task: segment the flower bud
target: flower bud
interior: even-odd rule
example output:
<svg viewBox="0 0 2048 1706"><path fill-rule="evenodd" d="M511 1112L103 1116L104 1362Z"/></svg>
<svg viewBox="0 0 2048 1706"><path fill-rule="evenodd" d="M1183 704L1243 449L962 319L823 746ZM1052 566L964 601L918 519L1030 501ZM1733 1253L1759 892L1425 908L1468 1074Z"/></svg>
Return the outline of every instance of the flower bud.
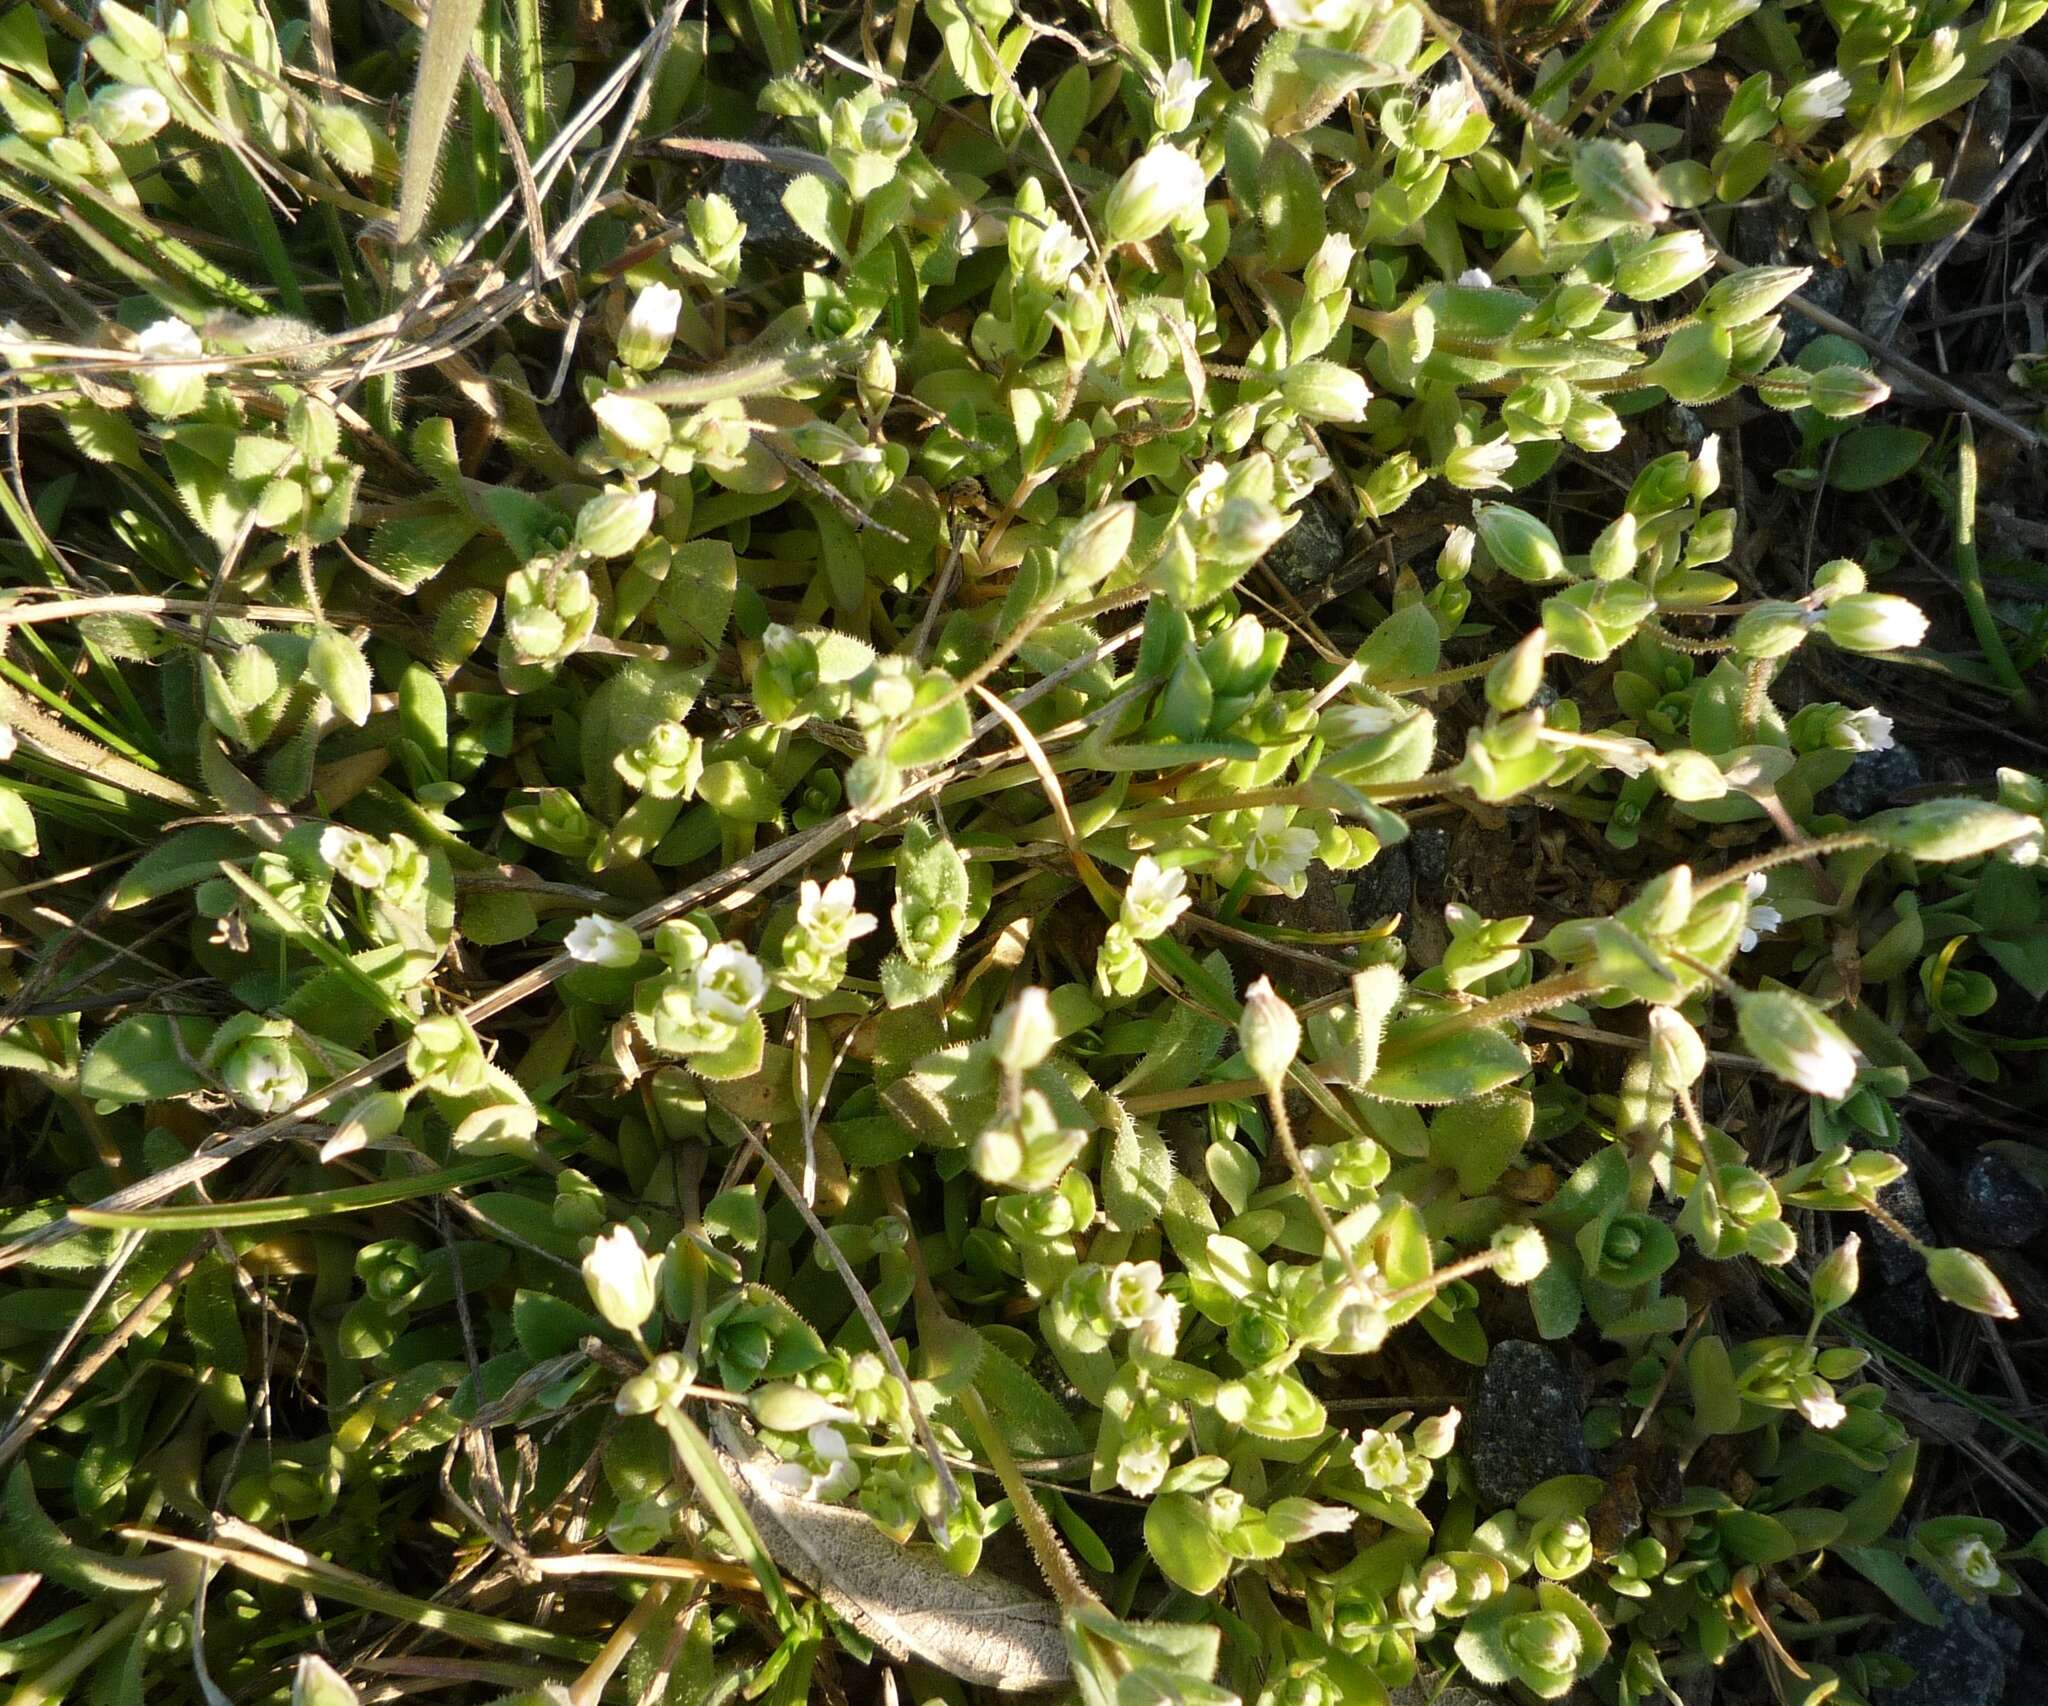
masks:
<svg viewBox="0 0 2048 1706"><path fill-rule="evenodd" d="M487 1065L480 1040L461 1014L433 1014L417 1023L406 1045L406 1065L417 1084L445 1095L466 1095L482 1087L487 1078Z"/></svg>
<svg viewBox="0 0 2048 1706"><path fill-rule="evenodd" d="M322 1146L319 1159L325 1163L370 1147L396 1135L403 1123L407 1106L407 1097L395 1092L374 1090L358 1099Z"/></svg>
<svg viewBox="0 0 2048 1706"><path fill-rule="evenodd" d="M1312 421L1354 423L1363 419L1372 394L1363 376L1328 360L1309 360L1292 365L1280 378L1280 393L1289 406Z"/></svg>
<svg viewBox="0 0 2048 1706"><path fill-rule="evenodd" d="M658 458L671 440L671 423L665 411L653 403L623 392L606 392L590 405L607 453L624 462Z"/></svg>
<svg viewBox="0 0 2048 1706"><path fill-rule="evenodd" d="M1000 1066L1008 1073L1022 1073L1042 1063L1049 1056L1059 1037L1045 989L1029 985L998 1013L989 1038Z"/></svg>
<svg viewBox="0 0 2048 1706"><path fill-rule="evenodd" d="M1477 505L1474 517L1478 535L1493 562L1513 577L1528 582L1537 583L1565 578L1566 572L1563 555L1553 532L1541 520L1518 508L1503 504Z"/></svg>
<svg viewBox="0 0 2048 1706"><path fill-rule="evenodd" d="M1238 1029L1240 1043L1253 1074L1272 1093L1277 1095L1301 1047L1301 1024L1290 1006L1275 992L1269 979L1262 976L1248 989Z"/></svg>
<svg viewBox="0 0 2048 1706"><path fill-rule="evenodd" d="M877 337L866 347L856 376L861 408L871 417L880 416L893 400L897 385L898 369L894 351L886 340Z"/></svg>
<svg viewBox="0 0 2048 1706"><path fill-rule="evenodd" d="M1573 152L1571 168L1574 181L1594 210L1609 217L1638 224L1659 225L1669 216L1669 209L1640 144L1597 139L1580 143Z"/></svg>
<svg viewBox="0 0 2048 1706"><path fill-rule="evenodd" d="M164 128L172 116L166 98L156 89L139 85L115 84L103 88L94 95L91 105L91 124L101 138L114 147L131 146L149 140Z"/></svg>
<svg viewBox="0 0 2048 1706"><path fill-rule="evenodd" d="M1879 593L1857 593L1832 600L1822 613L1816 625L1834 645L1857 653L1878 654L1916 647L1925 639L1929 620L1913 602L1895 595Z"/></svg>
<svg viewBox="0 0 2048 1706"><path fill-rule="evenodd" d="M601 1316L612 1326L624 1332L636 1332L655 1310L657 1299L657 1262L646 1255L629 1228L620 1223L596 1240L581 1265L586 1287Z"/></svg>
<svg viewBox="0 0 2048 1706"><path fill-rule="evenodd" d="M1707 291L1698 310L1698 317L1708 324L1728 331L1751 324L1771 313L1808 282L1812 268L1759 266L1744 269L1720 279Z"/></svg>
<svg viewBox="0 0 2048 1706"><path fill-rule="evenodd" d="M1058 565L1062 581L1077 589L1092 589L1111 573L1129 554L1137 513L1136 505L1126 499L1102 506L1074 523L1059 544Z"/></svg>
<svg viewBox="0 0 2048 1706"><path fill-rule="evenodd" d="M1745 1045L1761 1064L1782 1079L1811 1094L1835 1101L1849 1094L1858 1068L1855 1053L1845 1034L1813 1004L1788 990L1773 990L1741 995L1737 1002L1738 1031Z"/></svg>
<svg viewBox="0 0 2048 1706"><path fill-rule="evenodd" d="M648 534L655 510L655 493L651 491L608 490L582 504L576 519L574 538L577 549L588 556L614 558L630 554Z"/></svg>
<svg viewBox="0 0 2048 1706"><path fill-rule="evenodd" d="M1852 1232L1815 1268L1809 1287L1816 1313L1824 1315L1847 1304L1856 1296L1860 1280L1860 1236Z"/></svg>
<svg viewBox="0 0 2048 1706"><path fill-rule="evenodd" d="M1802 368L1786 365L1775 368L1751 381L1758 398L1772 408L1787 411L1807 406L1811 397L1813 377Z"/></svg>
<svg viewBox="0 0 2048 1706"><path fill-rule="evenodd" d="M1622 295L1637 301L1654 301L1670 295L1699 278L1712 267L1712 257L1700 232L1688 229L1662 234L1630 250L1615 266L1614 287Z"/></svg>
<svg viewBox="0 0 2048 1706"><path fill-rule="evenodd" d="M1597 536L1588 554L1588 567L1595 580L1616 581L1632 575L1637 564L1639 524L1633 511L1624 511Z"/></svg>
<svg viewBox="0 0 2048 1706"><path fill-rule="evenodd" d="M645 287L638 293L622 326L617 341L617 351L622 364L642 372L659 368L668 356L676 332L682 301L681 292L670 285L656 283Z"/></svg>
<svg viewBox="0 0 2048 1706"><path fill-rule="evenodd" d="M1666 1087L1687 1088L1698 1080L1706 1066L1706 1049L1697 1029L1676 1010L1667 1006L1652 1006L1648 1016L1652 1058L1659 1079Z"/></svg>
<svg viewBox="0 0 2048 1706"><path fill-rule="evenodd" d="M1956 1248L1931 1248L1923 1250L1927 1276L1935 1291L1947 1301L1969 1311L1995 1319L2014 1320L2019 1313L2002 1283L1985 1262L1970 1252Z"/></svg>
<svg viewBox="0 0 2048 1706"><path fill-rule="evenodd" d="M1878 814L1859 825L1863 831L1875 835L1889 851L1931 862L1951 862L1979 857L2039 832L2039 819L1998 804L1968 799L1932 800Z"/></svg>
<svg viewBox="0 0 2048 1706"><path fill-rule="evenodd" d="M1829 418L1847 418L1862 414L1884 402L1892 394L1889 385L1868 369L1847 363L1830 366L1813 375L1808 390L1807 403L1818 413Z"/></svg>
<svg viewBox="0 0 2048 1706"><path fill-rule="evenodd" d="M360 1706L360 1697L350 1684L323 1657L309 1653L301 1656L294 1674L289 1706Z"/></svg>
<svg viewBox="0 0 2048 1706"><path fill-rule="evenodd" d="M1707 754L1691 749L1682 749L1661 755L1651 763L1651 770L1658 784L1671 798L1684 802L1704 802L1722 798L1728 793L1728 780L1717 764Z"/></svg>
<svg viewBox="0 0 2048 1706"><path fill-rule="evenodd" d="M1537 1278L1548 1266L1548 1249L1542 1234L1535 1227L1525 1224L1503 1226L1493 1234L1489 1245L1493 1256L1492 1272L1502 1283L1513 1286L1527 1285Z"/></svg>
<svg viewBox="0 0 2048 1706"><path fill-rule="evenodd" d="M1484 691L1488 704L1495 710L1504 713L1518 711L1528 704L1542 685L1547 645L1547 633L1538 627L1495 661L1485 678Z"/></svg>
<svg viewBox="0 0 2048 1706"><path fill-rule="evenodd" d="M1729 638L1736 654L1747 658L1765 660L1786 656L1800 646L1817 621L1815 614L1797 604L1783 601L1764 601L1739 617Z"/></svg>
<svg viewBox="0 0 2048 1706"><path fill-rule="evenodd" d="M1443 1458L1453 1449L1462 1414L1458 1408L1452 1407L1440 1413L1424 1418L1415 1425L1412 1435L1415 1450L1425 1459L1436 1460Z"/></svg>
<svg viewBox="0 0 2048 1706"><path fill-rule="evenodd" d="M794 1382L782 1381L762 1386L748 1395L749 1408L762 1426L776 1432L790 1434L806 1434L814 1425L855 1421L851 1412L822 1395Z"/></svg>
<svg viewBox="0 0 2048 1706"><path fill-rule="evenodd" d="M1111 246L1148 241L1171 226L1187 223L1202 212L1208 176L1193 155L1168 143L1157 144L1128 168L1108 196L1103 217L1105 240Z"/></svg>

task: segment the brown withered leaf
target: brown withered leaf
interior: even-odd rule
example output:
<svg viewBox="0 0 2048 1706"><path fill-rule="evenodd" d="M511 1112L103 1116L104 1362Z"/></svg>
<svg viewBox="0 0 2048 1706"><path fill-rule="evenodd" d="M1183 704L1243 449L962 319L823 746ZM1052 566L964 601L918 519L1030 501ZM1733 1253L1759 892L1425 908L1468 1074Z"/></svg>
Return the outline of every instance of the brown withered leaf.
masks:
<svg viewBox="0 0 2048 1706"><path fill-rule="evenodd" d="M722 1414L715 1421L717 1444L728 1459L733 1483L777 1568L805 1584L873 1643L900 1659L915 1658L968 1682L1006 1692L1051 1689L1069 1680L1070 1668L1058 1607L1042 1594L984 1571L965 1577L952 1572L929 1545L900 1545L881 1532L864 1512L800 1498L776 1487L769 1474L777 1459L760 1449L732 1419Z"/></svg>

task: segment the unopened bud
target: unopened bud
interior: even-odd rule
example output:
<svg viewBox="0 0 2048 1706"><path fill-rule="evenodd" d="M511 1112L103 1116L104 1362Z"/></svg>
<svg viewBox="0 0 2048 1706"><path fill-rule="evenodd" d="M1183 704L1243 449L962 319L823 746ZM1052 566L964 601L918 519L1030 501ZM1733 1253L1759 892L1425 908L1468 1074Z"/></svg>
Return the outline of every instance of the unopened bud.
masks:
<svg viewBox="0 0 2048 1706"><path fill-rule="evenodd" d="M1299 1052L1302 1036L1300 1023L1292 1008L1275 992L1268 978L1262 976L1248 989L1239 1026L1240 1043L1253 1074L1272 1093L1277 1094Z"/></svg>

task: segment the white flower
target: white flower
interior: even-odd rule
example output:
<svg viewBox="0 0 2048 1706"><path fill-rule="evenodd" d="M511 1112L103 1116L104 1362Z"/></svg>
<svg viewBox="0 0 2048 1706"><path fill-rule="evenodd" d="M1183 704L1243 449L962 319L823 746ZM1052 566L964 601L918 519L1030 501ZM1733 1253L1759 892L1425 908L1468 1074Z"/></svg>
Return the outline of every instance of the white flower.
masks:
<svg viewBox="0 0 2048 1706"><path fill-rule="evenodd" d="M1062 217L1049 218L1040 234L1028 268L1029 277L1044 290L1057 292L1068 287L1075 274L1085 267L1089 258L1086 245Z"/></svg>
<svg viewBox="0 0 2048 1706"><path fill-rule="evenodd" d="M391 873L392 852L375 838L337 824L322 831L318 844L321 857L336 874L359 887L378 888Z"/></svg>
<svg viewBox="0 0 2048 1706"><path fill-rule="evenodd" d="M738 1026L756 1010L766 990L766 975L757 957L732 942L721 942L710 947L693 969L692 996L698 1015L718 1023Z"/></svg>
<svg viewBox="0 0 2048 1706"><path fill-rule="evenodd" d="M1173 61L1155 91L1155 120L1161 134L1171 136L1185 130L1192 121L1200 95L1210 86L1210 79L1195 76L1192 63L1185 57Z"/></svg>
<svg viewBox="0 0 2048 1706"><path fill-rule="evenodd" d="M1350 28L1359 15L1358 0L1269 0L1267 11L1277 27L1304 33L1333 34Z"/></svg>
<svg viewBox="0 0 2048 1706"><path fill-rule="evenodd" d="M1171 226L1182 226L1201 214L1208 176L1199 162L1183 149L1164 143L1155 145L1129 167L1109 194L1104 211L1105 241L1111 245L1148 241Z"/></svg>
<svg viewBox="0 0 2048 1706"><path fill-rule="evenodd" d="M1817 1376L1796 1384L1796 1408L1810 1426L1823 1431L1834 1429L1847 1419L1848 1412L1831 1387Z"/></svg>
<svg viewBox="0 0 2048 1706"><path fill-rule="evenodd" d="M682 303L682 293L674 287L657 283L643 288L636 297L622 325L617 344L618 356L626 366L642 372L658 368L668 355L676 332Z"/></svg>
<svg viewBox="0 0 2048 1706"><path fill-rule="evenodd" d="M91 102L93 126L104 141L116 147L138 144L155 136L170 121L171 111L166 98L156 89L138 85L117 84L101 89Z"/></svg>
<svg viewBox="0 0 2048 1706"><path fill-rule="evenodd" d="M1171 1357L1176 1353L1182 1305L1172 1295L1163 1293L1154 1299L1132 1331L1131 1345L1161 1357Z"/></svg>
<svg viewBox="0 0 2048 1706"><path fill-rule="evenodd" d="M581 1265L587 1289L604 1320L621 1331L636 1332L655 1310L658 1263L641 1249L631 1229L619 1223L597 1239Z"/></svg>
<svg viewBox="0 0 2048 1706"><path fill-rule="evenodd" d="M1955 1541L1949 1551L1948 1560L1952 1572L1973 1587L1986 1590L1994 1589L1999 1585L2003 1572L1989 1544L1982 1537L1972 1536Z"/></svg>
<svg viewBox="0 0 2048 1706"><path fill-rule="evenodd" d="M1463 445L1454 448L1445 458L1442 470L1445 478L1454 486L1469 490L1481 490L1505 488L1504 474L1515 464L1519 449L1504 436L1484 443Z"/></svg>
<svg viewBox="0 0 2048 1706"><path fill-rule="evenodd" d="M182 320L165 318L136 333L136 350L150 365L137 367L132 374L138 396L150 413L166 419L191 412L203 401L207 367L174 359L204 354L198 334Z"/></svg>
<svg viewBox="0 0 2048 1706"><path fill-rule="evenodd" d="M269 1115L291 1107L306 1094L309 1082L306 1067L283 1037L253 1036L236 1047L223 1065L222 1077L235 1099L254 1112Z"/></svg>
<svg viewBox="0 0 2048 1706"><path fill-rule="evenodd" d="M1440 1605L1451 1599L1460 1591L1461 1583L1455 1568L1439 1558L1425 1565L1418 1577L1413 1598L1413 1615L1418 1619L1427 1618Z"/></svg>
<svg viewBox="0 0 2048 1706"><path fill-rule="evenodd" d="M1171 1452L1166 1442L1154 1436L1123 1444L1117 1460L1117 1482L1122 1489L1138 1497L1148 1497L1159 1489L1171 1465Z"/></svg>
<svg viewBox="0 0 2048 1706"><path fill-rule="evenodd" d="M1305 889L1306 873L1316 851L1317 837L1307 829L1289 827L1285 808L1278 806L1265 806L1245 848L1245 862L1263 879L1293 897L1299 897Z"/></svg>
<svg viewBox="0 0 2048 1706"><path fill-rule="evenodd" d="M1721 436L1717 433L1707 435L1695 457L1693 466L1688 475L1688 490L1693 498L1702 503L1718 491L1721 483Z"/></svg>
<svg viewBox="0 0 2048 1706"><path fill-rule="evenodd" d="M641 945L637 933L625 924L593 913L585 917L572 926L564 941L564 949L574 959L582 963L617 968L632 966L640 959Z"/></svg>
<svg viewBox="0 0 2048 1706"><path fill-rule="evenodd" d="M1290 502L1318 486L1333 473L1333 464L1329 458L1305 440L1289 446L1276 460L1276 488L1285 501Z"/></svg>
<svg viewBox="0 0 2048 1706"><path fill-rule="evenodd" d="M1494 282L1489 272L1482 268L1473 267L1465 270L1458 275L1455 282L1459 287L1474 288L1492 288Z"/></svg>
<svg viewBox="0 0 2048 1706"><path fill-rule="evenodd" d="M801 883L795 925L817 953L830 959L844 955L853 941L877 929L877 917L857 909L854 879L843 875L822 886L808 878Z"/></svg>
<svg viewBox="0 0 2048 1706"><path fill-rule="evenodd" d="M1322 712L1319 721L1320 729L1331 742L1349 743L1369 739L1386 733L1407 721L1411 713L1405 709L1368 704L1346 703L1332 706Z"/></svg>
<svg viewBox="0 0 2048 1706"><path fill-rule="evenodd" d="M1132 940L1151 940L1167 932L1192 902L1185 892L1187 877L1183 868L1163 866L1149 854L1141 855L1134 866L1123 897L1120 920Z"/></svg>
<svg viewBox="0 0 2048 1706"><path fill-rule="evenodd" d="M1794 131L1811 130L1828 121L1843 115L1852 91L1851 83L1838 71L1830 70L1792 84L1780 101L1779 114L1781 121Z"/></svg>
<svg viewBox="0 0 2048 1706"><path fill-rule="evenodd" d="M917 126L915 116L909 106L900 100L889 99L882 101L870 110L861 121L860 136L862 146L870 152L895 158L906 152L915 141Z"/></svg>
<svg viewBox="0 0 2048 1706"><path fill-rule="evenodd" d="M1846 749L1855 752L1882 752L1894 748L1893 720L1874 708L1864 708L1838 721L1836 731Z"/></svg>
<svg viewBox="0 0 2048 1706"><path fill-rule="evenodd" d="M1738 943L1739 951L1748 952L1756 948L1761 938L1773 933L1782 926L1783 916L1777 908L1756 899L1765 892L1766 880L1762 873L1753 873L1746 879L1745 888L1750 901L1745 924Z"/></svg>
<svg viewBox="0 0 2048 1706"><path fill-rule="evenodd" d="M1631 779L1642 775L1657 756L1657 749L1648 742L1635 737L1616 737L1612 742L1602 742L1599 751L1605 763Z"/></svg>

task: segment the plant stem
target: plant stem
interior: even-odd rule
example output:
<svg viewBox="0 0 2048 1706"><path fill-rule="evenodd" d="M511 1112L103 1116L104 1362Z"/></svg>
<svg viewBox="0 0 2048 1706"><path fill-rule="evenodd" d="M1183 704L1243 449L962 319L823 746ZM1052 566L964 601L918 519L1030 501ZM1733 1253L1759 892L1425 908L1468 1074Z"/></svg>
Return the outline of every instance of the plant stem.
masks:
<svg viewBox="0 0 2048 1706"><path fill-rule="evenodd" d="M1955 508L1955 563L1962 594L1974 635L1988 665L2020 714L2030 722L2038 720L2040 707L2020 676L1999 633L1984 590L1976 541L1978 469L1973 425L1967 416L1961 418L1958 454L1958 480Z"/></svg>

